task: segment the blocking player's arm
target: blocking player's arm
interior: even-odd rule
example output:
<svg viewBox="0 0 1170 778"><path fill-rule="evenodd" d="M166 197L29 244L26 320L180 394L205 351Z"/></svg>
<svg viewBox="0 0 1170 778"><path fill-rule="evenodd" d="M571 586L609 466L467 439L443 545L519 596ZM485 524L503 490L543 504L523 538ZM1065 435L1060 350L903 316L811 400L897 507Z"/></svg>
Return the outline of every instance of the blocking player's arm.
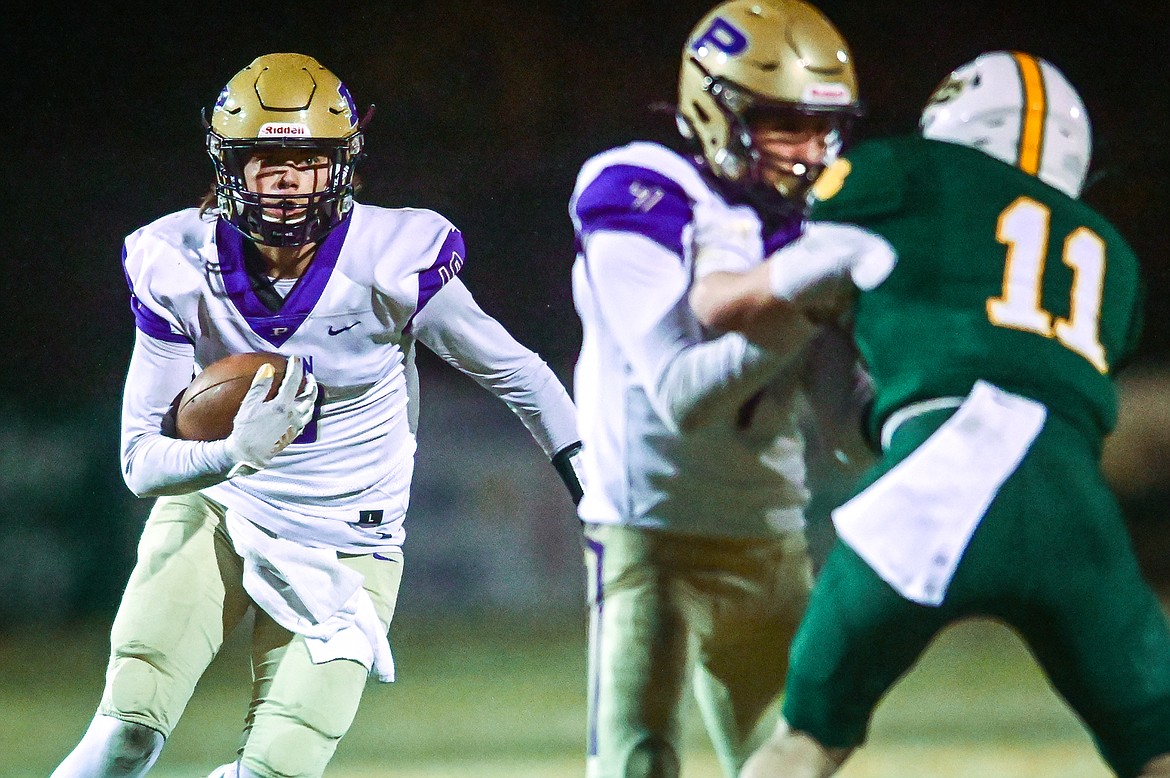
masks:
<svg viewBox="0 0 1170 778"><path fill-rule="evenodd" d="M690 296L691 306L702 323L717 330L741 332L751 337L768 337L763 331L776 317L782 321L796 312L815 323L835 318L851 297L851 288L872 289L882 282L892 271L896 258L890 245L881 237L858 227L843 224L811 223L800 238L774 254L763 265L746 272L714 272L697 278Z"/></svg>
<svg viewBox="0 0 1170 778"><path fill-rule="evenodd" d="M759 244L759 223L753 212L744 206L718 208L696 202L693 211L693 272L696 280L715 274L720 283L730 285L732 292L723 294L716 304L725 307L711 318L732 325L722 329L741 332L754 343L782 354L797 353L811 338L816 328L793 306L770 305L766 285L752 278L753 271L758 275L767 275L761 263L749 260L759 250L751 244ZM692 306L703 306L710 286L695 285L689 294ZM764 295L763 299L754 299L757 294Z"/></svg>
<svg viewBox="0 0 1170 778"><path fill-rule="evenodd" d="M580 446L575 405L557 376L537 354L521 344L496 320L480 308L467 288L457 277L448 282L413 319L412 332L417 340L503 401L519 417L535 440L549 457L576 503L581 498L582 488L574 460Z"/></svg>
<svg viewBox="0 0 1170 778"><path fill-rule="evenodd" d="M740 408L792 360L794 355L773 352L759 347L734 333L707 340L686 311L689 276L678 256L645 236L631 232L599 231L586 237L585 249L588 279L602 314L657 414L669 425L685 431L721 418L734 419Z"/></svg>
<svg viewBox="0 0 1170 778"><path fill-rule="evenodd" d="M224 481L235 462L229 453L226 441L188 441L174 439L163 434L163 420L173 400L188 385L194 370L194 348L188 343L164 341L137 330L122 400L121 445L121 466L124 480L131 491L138 496L156 496L186 493Z"/></svg>
<svg viewBox="0 0 1170 778"><path fill-rule="evenodd" d="M815 325L796 306L776 300L771 294L769 268L763 263L748 271L717 271L697 276L696 281L689 294L689 303L702 323L716 331L741 333L754 343L765 348L784 353L810 336Z"/></svg>

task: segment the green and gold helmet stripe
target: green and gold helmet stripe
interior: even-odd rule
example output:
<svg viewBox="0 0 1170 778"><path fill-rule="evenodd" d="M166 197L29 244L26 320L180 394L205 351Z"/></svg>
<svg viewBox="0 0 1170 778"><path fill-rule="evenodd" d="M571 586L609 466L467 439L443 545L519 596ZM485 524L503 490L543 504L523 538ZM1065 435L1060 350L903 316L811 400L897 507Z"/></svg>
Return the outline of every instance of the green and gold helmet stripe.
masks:
<svg viewBox="0 0 1170 778"><path fill-rule="evenodd" d="M1038 174L1043 149L1044 129L1047 111L1047 103L1044 86L1044 81L1039 62L1034 56L1019 52L1011 52L1019 72L1023 93L1020 138L1018 153L1018 166L1026 173L1033 175Z"/></svg>

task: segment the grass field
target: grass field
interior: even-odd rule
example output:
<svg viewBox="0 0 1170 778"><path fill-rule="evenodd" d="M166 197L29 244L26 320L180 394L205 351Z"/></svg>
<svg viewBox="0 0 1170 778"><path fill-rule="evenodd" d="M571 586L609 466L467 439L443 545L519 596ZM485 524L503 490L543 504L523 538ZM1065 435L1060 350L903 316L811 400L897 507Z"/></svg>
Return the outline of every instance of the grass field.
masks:
<svg viewBox="0 0 1170 778"><path fill-rule="evenodd" d="M352 731L342 743L327 775L331 778L556 778L582 775L585 710L583 622L565 620L537 625L487 619L427 624L402 618L391 632L400 678L391 686L371 683ZM840 773L845 778L1103 778L1111 774L1098 759L1089 739L1040 678L1019 642L1007 630L984 621L952 627L880 707L869 744ZM39 634L17 633L0 639L0 777L47 776L84 730L100 694L107 624L95 624ZM231 757L246 702L248 673L242 642L237 634L208 673L151 776L197 778ZM691 716L684 778L717 778L719 774L705 737Z"/></svg>

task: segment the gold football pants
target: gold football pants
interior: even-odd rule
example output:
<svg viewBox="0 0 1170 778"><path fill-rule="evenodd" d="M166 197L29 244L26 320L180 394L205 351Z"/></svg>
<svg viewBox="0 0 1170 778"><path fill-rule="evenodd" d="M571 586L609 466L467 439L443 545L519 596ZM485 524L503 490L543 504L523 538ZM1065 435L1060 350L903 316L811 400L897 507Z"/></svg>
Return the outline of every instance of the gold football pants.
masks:
<svg viewBox="0 0 1170 778"><path fill-rule="evenodd" d="M232 630L252 608L256 613L251 644L253 688L240 751L244 765L262 776L320 776L353 719L369 673L360 663L344 659L313 665L303 639L284 629L253 604L242 585L243 565L225 528L223 507L197 493L158 499L146 523L139 543L138 557L110 632L112 651L99 713L151 727L168 737L186 707L197 682ZM392 618L402 572L401 552L372 555L339 555L342 563L361 573L381 621L388 626Z"/></svg>
<svg viewBox="0 0 1170 778"><path fill-rule="evenodd" d="M672 778L679 775L681 718L686 691L692 689L721 764L727 776L735 776L762 731L769 728L786 671L788 647L806 605L811 576L806 540L800 531L768 539L718 539L619 526L588 525L585 538L590 604L588 778Z"/></svg>

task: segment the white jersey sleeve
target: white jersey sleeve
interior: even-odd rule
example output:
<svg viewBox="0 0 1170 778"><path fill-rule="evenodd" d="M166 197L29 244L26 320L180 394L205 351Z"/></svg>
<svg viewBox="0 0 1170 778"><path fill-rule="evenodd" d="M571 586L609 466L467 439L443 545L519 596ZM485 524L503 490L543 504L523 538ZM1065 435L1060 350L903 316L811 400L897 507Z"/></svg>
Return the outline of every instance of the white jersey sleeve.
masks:
<svg viewBox="0 0 1170 778"><path fill-rule="evenodd" d="M158 339L138 330L123 393L121 448L122 474L127 485L138 497L186 493L223 481L233 463L228 455L224 441L185 441L164 436L161 432L163 419L172 401L185 387L194 365L193 348L190 344Z"/></svg>
<svg viewBox="0 0 1170 778"><path fill-rule="evenodd" d="M789 358L757 347L736 332L705 340L693 321L685 300L690 277L674 255L647 237L629 232L597 232L586 238L587 274L599 308L656 411L669 426L686 431L710 422L714 418L730 418L785 365Z"/></svg>
<svg viewBox="0 0 1170 778"><path fill-rule="evenodd" d="M179 234L209 232L211 224L198 218L190 210L173 214L128 236L123 247L123 261L136 327L136 338L123 394L121 432L121 468L127 487L139 497L185 493L223 481L232 465L224 441L203 442L172 439L162 434L162 421L176 395L182 392L195 373L195 351L189 335L168 302L199 287L202 281L189 265L171 260ZM171 227L178 224L195 225L177 231Z"/></svg>
<svg viewBox="0 0 1170 778"><path fill-rule="evenodd" d="M414 319L412 329L415 337L449 364L470 377L505 403L520 418L539 445L549 457L579 440L574 406L566 390L552 370L538 355L515 340L501 324L482 310L459 279L454 279L445 286Z"/></svg>

